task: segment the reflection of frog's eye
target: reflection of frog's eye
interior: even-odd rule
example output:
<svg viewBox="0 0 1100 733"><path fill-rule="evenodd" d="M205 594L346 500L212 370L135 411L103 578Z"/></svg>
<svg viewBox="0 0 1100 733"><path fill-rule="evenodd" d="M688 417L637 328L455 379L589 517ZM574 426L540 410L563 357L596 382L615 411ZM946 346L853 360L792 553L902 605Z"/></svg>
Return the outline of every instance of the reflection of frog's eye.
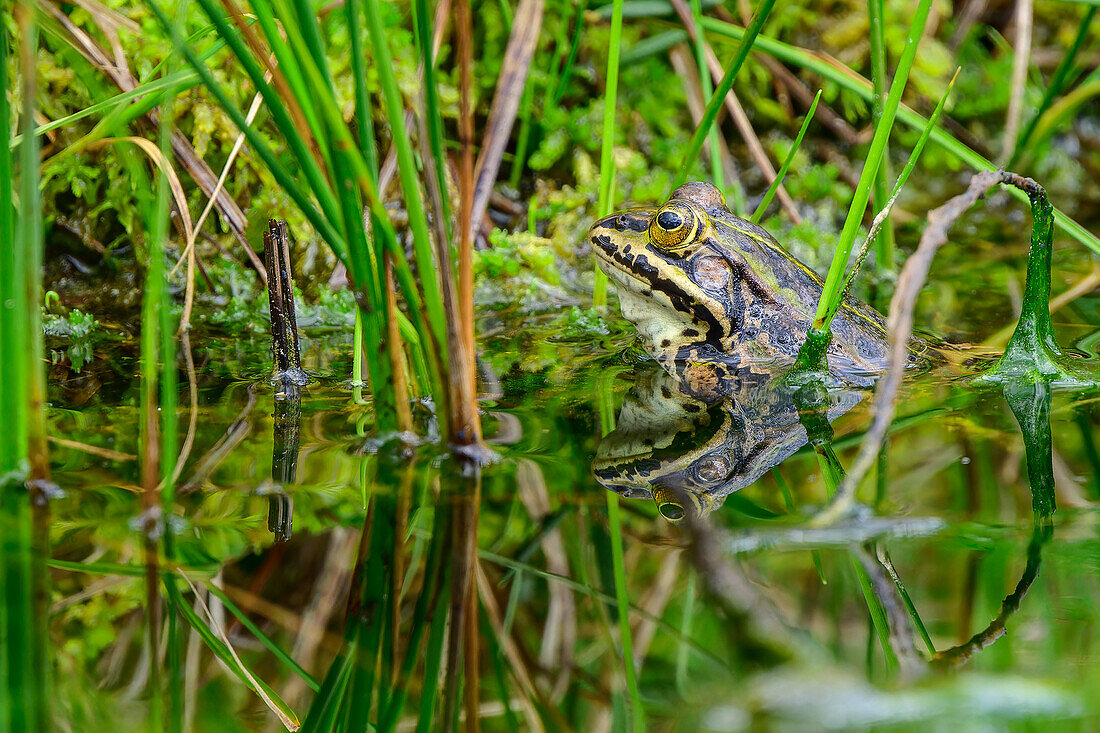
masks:
<svg viewBox="0 0 1100 733"><path fill-rule="evenodd" d="M682 505L671 502L665 502L658 506L659 511L665 519L675 522L683 519L685 515Z"/></svg>
<svg viewBox="0 0 1100 733"><path fill-rule="evenodd" d="M675 249L693 241L699 227L699 220L693 209L683 201L671 201L659 210L652 222L650 228L651 237L656 244L665 249Z"/></svg>

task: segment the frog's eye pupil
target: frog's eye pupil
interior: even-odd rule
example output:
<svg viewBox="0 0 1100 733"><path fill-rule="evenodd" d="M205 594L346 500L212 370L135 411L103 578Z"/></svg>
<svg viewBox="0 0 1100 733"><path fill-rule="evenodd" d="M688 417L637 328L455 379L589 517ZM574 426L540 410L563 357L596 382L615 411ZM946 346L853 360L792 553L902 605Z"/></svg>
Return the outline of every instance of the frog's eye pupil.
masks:
<svg viewBox="0 0 1100 733"><path fill-rule="evenodd" d="M659 505L659 511L664 518L671 521L677 521L683 519L685 515L684 510L682 506L671 502L667 502Z"/></svg>
<svg viewBox="0 0 1100 733"><path fill-rule="evenodd" d="M678 213L671 211L664 211L659 214L657 218L658 225L664 229L670 231L676 230L683 225L683 219Z"/></svg>
<svg viewBox="0 0 1100 733"><path fill-rule="evenodd" d="M702 219L691 207L682 202L674 201L662 208L651 221L650 228L650 237L654 244L669 251L678 250L691 242L696 241Z"/></svg>

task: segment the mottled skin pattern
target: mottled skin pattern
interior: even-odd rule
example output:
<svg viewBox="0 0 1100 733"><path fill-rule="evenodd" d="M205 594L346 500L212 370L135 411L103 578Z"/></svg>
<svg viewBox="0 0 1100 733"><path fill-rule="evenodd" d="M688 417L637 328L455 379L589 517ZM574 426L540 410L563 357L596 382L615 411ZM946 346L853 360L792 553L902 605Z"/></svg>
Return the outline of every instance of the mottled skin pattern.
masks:
<svg viewBox="0 0 1100 733"><path fill-rule="evenodd" d="M704 399L715 400L738 391L742 382L766 382L793 363L811 325L823 285L816 273L791 255L762 228L729 212L720 192L708 183L696 182L679 187L662 207L625 210L594 223L588 235L601 268L616 285L623 315L634 323L649 352L672 375L678 377L690 392ZM832 323L833 341L827 354L831 372L842 383L867 387L887 365L887 343L883 316L864 304L848 298Z"/></svg>
<svg viewBox="0 0 1100 733"><path fill-rule="evenodd" d="M802 447L809 440L790 392L771 385L743 381L735 393L711 403L680 390L682 382L662 371L654 371L638 380L624 403L616 423L616 429L601 440L593 465L593 474L604 487L628 498L653 498L664 518L677 522L689 512L702 517L721 504L726 496L747 486ZM852 408L864 396L863 390L834 390L829 393L828 420L832 420Z"/></svg>

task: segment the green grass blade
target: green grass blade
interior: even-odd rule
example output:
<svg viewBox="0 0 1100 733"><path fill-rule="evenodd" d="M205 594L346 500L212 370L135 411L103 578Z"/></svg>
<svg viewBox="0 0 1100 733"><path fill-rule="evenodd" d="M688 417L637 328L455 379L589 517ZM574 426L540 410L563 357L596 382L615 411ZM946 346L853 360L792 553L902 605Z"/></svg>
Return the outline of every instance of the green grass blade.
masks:
<svg viewBox="0 0 1100 733"><path fill-rule="evenodd" d="M711 76L706 61L706 44L701 24L703 14L701 0L692 0L691 7L696 33L694 48L703 97L709 100L713 93L713 86ZM717 126L711 125L706 138L709 143L711 152L710 161L712 182L720 191L724 191L724 182L719 145L720 136Z"/></svg>
<svg viewBox="0 0 1100 733"><path fill-rule="evenodd" d="M663 55L676 45L688 41L690 36L686 30L677 28L659 32L640 40L632 45L620 56L620 67L625 68L652 56L659 56Z"/></svg>
<svg viewBox="0 0 1100 733"><path fill-rule="evenodd" d="M759 223L764 213L774 197L783 181L791 163L800 148L802 141L815 113L822 91L818 90L800 128L795 140L784 161L761 201L751 216L751 221Z"/></svg>
<svg viewBox="0 0 1100 733"><path fill-rule="evenodd" d="M758 36L753 44L756 51L769 54L786 63L813 71L828 80L870 102L873 98L873 90L870 82L806 50L768 37ZM938 126L933 132L930 139L952 154L960 161L974 170L998 170L997 166ZM1056 226L1069 236L1093 252L1100 254L1100 240L1085 228L1056 208L1054 212ZM738 41L744 37L745 29L718 19L706 17L702 20L705 29ZM922 130L928 119L901 104L897 112L897 119L910 128ZM1025 193L1013 187L1006 190L1025 204L1029 202Z"/></svg>
<svg viewBox="0 0 1100 733"><path fill-rule="evenodd" d="M278 92L265 80L263 67L243 40L236 28L232 27L211 0L197 0L204 12L216 27L220 37L226 42L257 90L262 96L269 112L302 170L304 176L327 219L333 226L340 228L341 217L336 197L308 144L286 108L286 102L280 98ZM299 30L297 25L283 23L289 37ZM311 93L306 85L297 92L308 99ZM262 24L267 16L262 11L259 15ZM324 138L320 137L317 143L323 146ZM320 91L313 87L313 93ZM152 4L156 0L146 0ZM203 71L196 68L201 75Z"/></svg>
<svg viewBox="0 0 1100 733"><path fill-rule="evenodd" d="M934 130L959 74L958 68L949 84L925 126L883 208L876 216L871 228L857 258L856 262L847 276L842 293L841 300L847 295L871 246L885 221L890 209L906 183L919 158L923 148Z"/></svg>
<svg viewBox="0 0 1100 733"><path fill-rule="evenodd" d="M612 159L615 136L615 113L617 94L622 24L622 14L623 0L614 0L608 55L604 101L603 132L601 144L599 195L597 209L597 217L603 217L609 215L613 206L614 170ZM606 275L597 267L594 271L593 307L603 307L606 303L606 294L607 280Z"/></svg>
<svg viewBox="0 0 1100 733"><path fill-rule="evenodd" d="M44 383L40 317L43 235L39 174L39 138L33 133L36 97L35 53L39 43L31 6L17 2L13 10L19 45L21 87L15 97L23 102L18 118L25 141L19 152L17 170L10 146L11 107L7 96L11 80L7 28L0 43L0 60L6 78L0 84L0 110L5 128L0 144L0 175L4 175L0 205L0 343L5 355L0 366L0 406L4 407L5 429L0 443L0 612L0 728L21 733L50 729L47 653L46 614L37 608L36 599L42 597L45 574L36 572L41 563L36 556L34 522L28 478L44 478L45 457L40 444L44 437L41 410L36 407ZM18 217L14 201L14 187L19 186Z"/></svg>
<svg viewBox="0 0 1100 733"><path fill-rule="evenodd" d="M872 106L872 124L876 126L882 115L887 92L886 58L884 34L884 0L868 0L867 4L869 21L870 53L874 94ZM890 218L883 222L882 236L879 241L877 263L881 268L892 270L895 265L895 247L893 227ZM873 182L874 189L872 199L876 207L882 209L886 207L891 165L890 166L889 144L883 154L879 172Z"/></svg>
<svg viewBox="0 0 1100 733"><path fill-rule="evenodd" d="M74 123L87 117L114 110L138 98L150 100L147 109L157 105L174 90L178 93L192 88L200 83L201 79L194 71L187 69L178 70L163 77L157 76L166 62L161 60L145 76L148 80L141 83L132 90L119 93L68 115L50 121L35 128L35 134L40 135L55 129L70 127ZM47 23L41 28L45 32L52 32L61 43L70 43L68 37L54 24ZM220 39L198 55L201 60L206 60L226 46ZM190 45L211 32L215 27L211 24L191 34L186 42ZM10 139L10 146L14 149L22 140L21 134Z"/></svg>
<svg viewBox="0 0 1100 733"><path fill-rule="evenodd" d="M418 41L418 49L423 70L423 83L425 110L430 149L432 154L432 172L437 180L443 208L442 217L446 234L449 240L453 240L453 225L445 171L446 153L444 145L443 125L435 67L436 62L432 48L432 35L429 20L430 15L426 0L414 0L413 6L416 31L415 36Z"/></svg>
<svg viewBox="0 0 1100 733"><path fill-rule="evenodd" d="M244 115L236 106L224 88L216 82L205 64L176 31L155 0L146 0L147 5L155 15L162 28L169 34L177 50L181 51L221 107L245 136L250 147L263 162L278 183L287 193L310 223L330 245L337 257L346 262L347 254L346 244L331 222L311 201L297 181L282 164L271 149L253 127L247 123ZM287 118L286 124L290 125L288 143L293 147L300 144L304 151L304 145ZM329 205L334 213L336 209L335 199L329 190ZM267 92L273 96L273 92L268 85ZM281 114L273 111L274 118ZM281 108L276 99L276 108ZM236 35L228 31L231 37Z"/></svg>
<svg viewBox="0 0 1100 733"><path fill-rule="evenodd" d="M879 599L875 596L870 578L858 559L854 555L852 558L853 566L861 590L876 634L885 659L888 674L895 674L898 668L898 661L890 642L891 633L885 612Z"/></svg>
<svg viewBox="0 0 1100 733"><path fill-rule="evenodd" d="M301 31L314 63L329 87L332 87L332 77L328 67L320 27L319 16L309 0L294 0L294 8L297 24ZM283 17L288 18L288 14Z"/></svg>
<svg viewBox="0 0 1100 733"><path fill-rule="evenodd" d="M404 131L404 107L394 71L394 67L381 17L379 0L365 0L367 25L375 64L383 94L387 116L393 135L393 143L397 156L398 170L408 210L410 227L412 231L415 257L421 276L420 282L423 289L423 298L431 334L435 338L439 364L447 364L446 324L440 286L433 274L437 271L432 253L426 213L416 176L417 169L410 141ZM440 273L440 277L453 277L453 273Z"/></svg>
<svg viewBox="0 0 1100 733"><path fill-rule="evenodd" d="M259 2L254 5L256 16L269 47L275 57L277 68L290 90L294 100L286 100L297 104L305 121L310 133L316 141L326 167L331 169L331 160L326 130L314 103L310 88L303 76L298 58L287 43L274 11L274 4L267 2Z"/></svg>
<svg viewBox="0 0 1100 733"><path fill-rule="evenodd" d="M584 14L588 6L588 0L576 0L576 14L574 18L574 31L571 37L570 47L561 74L558 79L551 98L551 104L555 106L559 104L568 86L579 50L580 42L585 25L584 20Z"/></svg>
<svg viewBox="0 0 1100 733"><path fill-rule="evenodd" d="M901 98L927 21L931 0L920 0L910 27L907 43L898 65L866 159L827 276L814 320L814 330L827 333L832 319L839 308L844 275L850 254L870 197L874 177L879 174L882 160Z"/></svg>
<svg viewBox="0 0 1100 733"><path fill-rule="evenodd" d="M763 0L747 29L735 56L708 102L702 119L690 139L679 170L674 179L673 189L686 182L688 172L700 153L705 137L713 124L727 94L732 87L736 76L752 48L755 39L770 14L776 0Z"/></svg>

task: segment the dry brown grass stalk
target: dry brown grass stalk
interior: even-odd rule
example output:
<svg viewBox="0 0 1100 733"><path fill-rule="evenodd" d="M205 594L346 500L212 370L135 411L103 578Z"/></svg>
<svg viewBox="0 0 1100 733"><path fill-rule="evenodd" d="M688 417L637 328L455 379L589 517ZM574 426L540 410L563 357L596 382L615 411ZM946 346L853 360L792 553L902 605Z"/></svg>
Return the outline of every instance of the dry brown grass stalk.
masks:
<svg viewBox="0 0 1100 733"><path fill-rule="evenodd" d="M725 95L725 104L751 156L769 185L775 180L777 174L755 132L747 115L732 89ZM692 13L685 0L671 0L673 7L692 40L696 42L698 31ZM707 65L715 83L720 83L725 73L724 69L710 45L703 39L704 49ZM776 193L784 209L795 224L801 223L801 217L784 186L780 185Z"/></svg>

